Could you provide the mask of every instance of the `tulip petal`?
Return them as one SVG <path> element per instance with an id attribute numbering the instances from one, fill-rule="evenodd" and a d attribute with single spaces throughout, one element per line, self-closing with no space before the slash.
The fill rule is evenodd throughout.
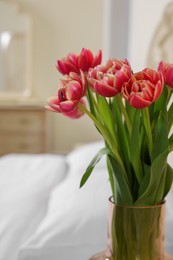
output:
<path id="1" fill-rule="evenodd" d="M 84 113 L 79 110 L 80 109 L 76 107 L 74 110 L 67 113 L 63 113 L 64 115 L 71 118 L 72 119 L 76 119 L 81 117 Z"/>
<path id="2" fill-rule="evenodd" d="M 73 65 L 77 67 L 78 65 L 78 55 L 74 53 L 70 53 L 69 55 L 68 53 L 67 60 L 73 64 L 75 64 Z"/>
<path id="3" fill-rule="evenodd" d="M 52 106 L 47 105 L 43 107 L 45 108 L 45 109 L 50 111 L 53 112 L 60 112 L 56 110 L 51 107 Z"/>
<path id="4" fill-rule="evenodd" d="M 100 49 L 99 51 L 95 57 L 93 63 L 92 61 L 92 66 L 93 68 L 101 63 L 102 59 L 102 52 Z"/>
<path id="5" fill-rule="evenodd" d="M 71 118 L 72 119 L 77 119 L 84 115 L 84 112 L 81 111 L 77 105 L 76 108 L 74 110 L 67 113 L 63 113 L 64 115 Z M 86 106 L 85 102 L 82 98 L 80 101 L 80 103 L 85 106 Z"/>
<path id="6" fill-rule="evenodd" d="M 57 104 L 58 105 L 59 104 L 59 100 L 57 96 L 52 96 L 54 97 L 49 97 L 48 101 L 47 99 L 48 104 Z"/>
<path id="7" fill-rule="evenodd" d="M 94 84 L 94 88 L 96 92 L 102 96 L 107 97 L 111 97 L 115 96 L 118 92 L 118 90 L 117 89 L 110 86 L 110 85 L 99 82 L 97 82 Z"/>
<path id="8" fill-rule="evenodd" d="M 68 100 L 63 102 L 62 101 L 59 105 L 59 109 L 60 107 L 61 112 L 70 112 L 74 110 L 78 103 L 78 101 L 74 101 Z"/>
<path id="9" fill-rule="evenodd" d="M 168 86 L 173 87 L 173 64 L 171 67 L 170 65 L 167 69 L 166 74 L 165 72 L 165 77 L 167 85 L 170 85 Z"/>
<path id="10" fill-rule="evenodd" d="M 158 83 L 156 86 L 154 95 L 153 99 L 154 101 L 158 99 L 160 96 L 163 90 L 163 85 L 164 87 L 163 83 L 159 82 Z"/>
<path id="11" fill-rule="evenodd" d="M 82 51 L 83 54 L 86 58 L 88 62 L 88 64 L 92 64 L 93 60 L 94 60 L 94 56 L 92 52 L 91 51 L 91 50 L 83 48 Z"/>
<path id="12" fill-rule="evenodd" d="M 88 50 L 83 48 L 78 58 L 78 65 L 81 70 L 86 72 L 86 70 L 87 72 L 89 68 L 93 59 L 93 57 L 92 53 Z"/>
<path id="13" fill-rule="evenodd" d="M 56 67 L 59 72 L 64 75 L 67 74 L 67 70 L 65 64 L 66 63 L 62 60 L 58 60 L 57 63 Z"/>
<path id="14" fill-rule="evenodd" d="M 124 97 L 131 105 L 132 106 L 136 108 L 144 108 L 148 106 L 153 102 L 156 101 L 161 94 L 163 89 L 163 78 L 160 72 L 158 72 L 152 69 L 146 68 L 146 69 L 140 72 L 134 74 L 128 82 L 124 84 L 122 90 L 122 94 Z"/>
<path id="15" fill-rule="evenodd" d="M 66 95 L 67 99 L 72 100 L 78 100 L 82 97 L 83 91 L 81 84 L 78 83 L 80 82 L 74 81 L 70 81 L 67 86 L 66 89 Z"/>
<path id="16" fill-rule="evenodd" d="M 58 62 L 57 60 L 57 65 L 56 67 L 61 74 L 64 75 L 69 75 L 70 71 L 71 72 L 79 73 L 79 69 L 73 64 L 69 62 L 65 62 L 61 60 L 59 60 Z"/>
<path id="17" fill-rule="evenodd" d="M 134 94 L 130 99 L 130 105 L 136 108 L 141 109 L 139 108 L 144 108 L 150 105 L 151 103 L 151 101 L 146 100 L 141 97 L 140 95 L 136 94 Z"/>

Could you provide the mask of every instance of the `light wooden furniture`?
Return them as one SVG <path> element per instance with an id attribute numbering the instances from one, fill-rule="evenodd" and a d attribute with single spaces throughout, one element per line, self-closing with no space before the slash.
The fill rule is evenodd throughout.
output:
<path id="1" fill-rule="evenodd" d="M 44 153 L 48 151 L 48 134 L 47 111 L 41 105 L 40 107 L 36 106 L 4 106 L 0 107 L 0 155 L 11 153 Z"/>

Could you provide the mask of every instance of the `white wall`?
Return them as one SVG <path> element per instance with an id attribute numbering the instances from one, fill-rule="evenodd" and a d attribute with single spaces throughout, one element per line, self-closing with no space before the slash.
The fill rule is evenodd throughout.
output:
<path id="1" fill-rule="evenodd" d="M 103 48 L 103 0 L 47 0 L 15 0 L 31 15 L 33 24 L 32 57 L 32 77 L 33 95 L 46 102 L 47 98 L 56 94 L 60 75 L 55 68 L 56 60 L 61 58 L 71 51 L 79 53 L 83 47 L 90 48 L 94 53 Z M 54 152 L 64 152 L 72 148 L 77 143 L 92 141 L 100 138 L 100 137 L 95 128 L 86 117 L 78 120 L 72 120 L 57 114 L 50 113 L 53 120 L 52 135 Z"/>
<path id="2" fill-rule="evenodd" d="M 153 35 L 162 18 L 163 12 L 167 4 L 173 1 L 167 0 L 130 0 L 131 5 L 130 8 L 130 19 L 129 30 L 128 53 L 128 58 L 134 69 L 134 71 L 142 70 L 146 65 L 147 67 L 148 51 L 153 40 Z"/>
<path id="3" fill-rule="evenodd" d="M 129 31 L 130 1 L 128 0 L 104 0 L 104 28 L 103 26 L 104 32 L 104 57 L 105 61 L 108 58 L 113 57 L 122 59 L 127 58 L 128 52 L 128 43 Z"/>
<path id="4" fill-rule="evenodd" d="M 162 18 L 163 13 L 165 8 L 167 4 L 173 1 L 169 0 L 105 0 L 104 5 L 105 20 L 104 29 L 105 35 L 104 41 L 105 45 L 106 58 L 108 57 L 127 58 L 133 67 L 134 71 L 140 70 L 147 66 L 148 62 L 148 51 L 151 45 L 154 40 L 153 36 Z"/>

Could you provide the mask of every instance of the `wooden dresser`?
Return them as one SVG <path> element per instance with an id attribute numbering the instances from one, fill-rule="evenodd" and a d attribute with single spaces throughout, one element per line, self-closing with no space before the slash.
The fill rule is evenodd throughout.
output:
<path id="1" fill-rule="evenodd" d="M 47 112 L 41 105 L 40 107 L 36 106 L 0 106 L 0 155 L 11 153 L 44 153 L 48 151 L 48 131 Z"/>

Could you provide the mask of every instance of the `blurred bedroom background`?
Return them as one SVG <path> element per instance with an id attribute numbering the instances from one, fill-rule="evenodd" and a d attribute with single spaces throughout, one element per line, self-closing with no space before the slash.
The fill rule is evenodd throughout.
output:
<path id="1" fill-rule="evenodd" d="M 83 188 L 79 190 L 79 184 L 83 174 L 92 158 L 102 147 L 101 137 L 90 120 L 85 116 L 77 120 L 70 119 L 56 113 L 52 113 L 44 109 L 48 98 L 56 94 L 58 89 L 61 76 L 56 69 L 56 61 L 71 52 L 79 53 L 83 47 L 88 48 L 95 54 L 102 48 L 104 64 L 110 58 L 128 59 L 135 72 L 148 66 L 155 67 L 161 59 L 173 63 L 173 0 L 49 0 L 0 0 L 0 156 L 0 169 L 0 260 L 47 260 L 88 259 L 97 252 L 104 249 L 107 243 L 107 211 L 108 199 L 111 193 L 108 179 L 106 163 L 104 159 L 95 169 L 95 173 Z M 166 229 L 166 252 L 173 254 L 173 249 L 172 245 L 173 237 L 172 227 L 173 211 L 172 205 L 173 191 L 171 191 L 170 196 L 167 200 L 168 209 Z"/>
<path id="2" fill-rule="evenodd" d="M 83 47 L 91 49 L 95 53 L 101 48 L 103 52 L 103 63 L 110 57 L 127 58 L 136 72 L 148 65 L 155 66 L 160 59 L 173 60 L 172 45 L 173 11 L 173 2 L 169 0 L 86 0 L 62 0 L 0 0 L 0 35 L 1 39 L 0 64 L 0 118 L 1 122 L 0 131 L 0 153 L 15 152 L 43 152 L 66 153 L 78 145 L 100 139 L 99 135 L 89 119 L 85 116 L 78 120 L 72 120 L 57 114 L 45 111 L 44 106 L 48 97 L 56 94 L 59 84 L 60 75 L 55 67 L 56 61 L 71 52 L 79 53 Z"/>

